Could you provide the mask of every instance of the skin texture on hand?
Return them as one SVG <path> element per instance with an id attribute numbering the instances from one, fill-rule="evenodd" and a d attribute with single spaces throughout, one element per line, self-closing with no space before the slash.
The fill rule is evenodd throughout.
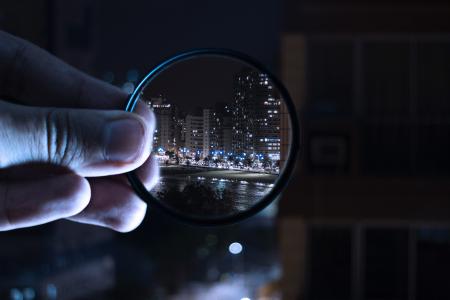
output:
<path id="1" fill-rule="evenodd" d="M 121 232 L 127 232 L 136 228 L 143 220 L 146 210 L 146 204 L 134 194 L 123 173 L 137 169 L 138 175 L 149 189 L 158 181 L 158 167 L 150 155 L 156 117 L 143 103 L 139 105 L 135 114 L 122 111 L 128 97 L 120 89 L 93 78 L 71 67 L 45 51 L 21 39 L 0 31 L 0 231 L 38 225 L 64 218 L 74 221 L 108 227 Z"/>

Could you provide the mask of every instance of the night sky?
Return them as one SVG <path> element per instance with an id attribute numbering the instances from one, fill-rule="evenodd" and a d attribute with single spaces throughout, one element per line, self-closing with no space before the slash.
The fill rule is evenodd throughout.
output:
<path id="1" fill-rule="evenodd" d="M 223 57 L 211 56 L 206 57 L 199 57 L 176 63 L 161 73 L 153 80 L 148 84 L 144 91 L 147 100 L 160 94 L 167 99 L 169 103 L 176 104 L 183 112 L 190 113 L 194 113 L 197 107 L 206 108 L 214 108 L 214 104 L 218 102 L 229 103 L 233 100 L 233 81 L 235 74 L 248 65 L 241 62 Z"/>

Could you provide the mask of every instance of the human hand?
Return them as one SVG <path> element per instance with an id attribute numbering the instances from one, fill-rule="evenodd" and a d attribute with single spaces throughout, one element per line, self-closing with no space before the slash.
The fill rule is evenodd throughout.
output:
<path id="1" fill-rule="evenodd" d="M 79 222 L 108 227 L 121 232 L 127 232 L 136 228 L 143 220 L 147 205 L 136 196 L 123 174 L 140 167 L 137 172 L 149 189 L 158 181 L 158 167 L 150 155 L 155 119 L 153 113 L 144 105 L 139 105 L 136 115 L 119 110 L 124 107 L 127 96 L 120 89 L 93 78 L 69 66 L 43 50 L 21 39 L 0 31 L 0 231 L 33 226 L 64 218 Z"/>

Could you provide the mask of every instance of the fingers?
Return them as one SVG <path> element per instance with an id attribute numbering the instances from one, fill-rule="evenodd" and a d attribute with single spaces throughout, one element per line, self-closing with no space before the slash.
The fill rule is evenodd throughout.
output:
<path id="1" fill-rule="evenodd" d="M 84 211 L 77 215 L 70 217 L 69 220 L 89 224 L 100 226 L 107 227 L 120 232 L 128 232 L 134 230 L 143 221 L 146 211 L 147 206 L 134 192 L 130 187 L 123 183 L 107 178 L 93 178 L 89 180 L 92 188 L 92 201 Z"/>
<path id="2" fill-rule="evenodd" d="M 160 170 L 158 162 L 156 158 L 152 155 L 143 165 L 136 170 L 135 171 L 137 176 L 142 183 L 147 189 L 147 190 L 151 190 L 158 183 L 160 179 Z"/>
<path id="3" fill-rule="evenodd" d="M 30 108 L 0 101 L 0 168 L 30 162 L 44 162 L 66 166 L 82 176 L 105 176 L 127 172 L 136 168 L 146 161 L 150 154 L 155 122 L 153 114 L 140 102 L 136 110 L 139 116 L 117 111 L 104 111 L 44 108 Z M 4 204 L 5 210 L 0 209 L 0 230 L 4 230 L 40 224 L 59 218 L 78 214 L 78 221 L 105 226 L 121 231 L 130 231 L 140 223 L 145 214 L 145 204 L 137 198 L 126 183 L 104 178 L 93 179 L 96 201 L 84 211 L 80 213 L 89 200 L 90 189 L 85 179 L 73 174 L 57 174 L 53 177 L 37 179 L 33 178 L 34 171 L 30 170 L 26 178 L 20 178 L 21 172 L 11 172 L 9 181 L 0 182 L 0 205 Z M 121 90 L 91 77 L 73 68 L 41 49 L 25 41 L 0 31 L 0 95 L 30 106 L 74 108 L 118 109 L 124 108 L 127 97 Z M 153 170 L 152 159 L 139 171 L 145 184 L 153 185 L 158 172 Z M 26 199 L 29 195 L 42 200 L 38 204 Z M 47 201 L 52 209 L 48 209 Z"/>
<path id="4" fill-rule="evenodd" d="M 35 226 L 63 218 L 67 218 L 73 221 L 106 227 L 121 232 L 128 232 L 135 229 L 142 221 L 145 215 L 147 205 L 136 195 L 123 176 L 117 176 L 97 178 L 92 178 L 88 181 L 74 174 L 69 170 L 59 166 L 44 164 L 28 164 L 0 170 L 0 231 L 9 230 L 25 227 Z M 141 179 L 149 190 L 157 183 L 158 167 L 155 160 L 149 159 L 139 170 Z"/>
<path id="5" fill-rule="evenodd" d="M 20 179 L 16 180 L 9 180 L 0 182 L 0 231 L 10 230 L 19 228 L 35 226 L 71 216 L 79 213 L 88 205 L 90 198 L 90 187 L 87 180 L 74 174 L 68 174 L 45 178 L 40 179 L 36 178 L 29 180 Z"/>
<path id="6" fill-rule="evenodd" d="M 79 175 L 87 177 L 114 175 L 134 170 L 145 162 L 150 154 L 155 124 L 154 117 L 150 111 L 140 107 L 142 117 L 136 114 L 119 111 L 107 111 L 72 109 L 32 108 L 0 101 L 0 167 L 7 167 L 13 165 L 36 161 L 50 163 L 65 166 L 73 170 Z"/>
<path id="7" fill-rule="evenodd" d="M 107 227 L 120 232 L 128 232 L 134 230 L 142 221 L 145 215 L 147 206 L 134 192 L 126 180 L 125 175 L 105 178 L 94 178 L 88 179 L 91 185 L 92 195 L 91 201 L 87 208 L 77 215 L 68 218 L 73 221 Z M 137 170 L 138 175 L 141 180 L 149 191 L 157 184 L 159 177 L 159 168 L 155 159 L 150 158 L 144 165 Z"/>
<path id="8" fill-rule="evenodd" d="M 23 104 L 35 106 L 69 107 L 76 108 L 119 109 L 124 109 L 127 95 L 117 88 L 87 75 L 72 67 L 40 48 L 24 40 L 0 31 L 0 92 L 3 97 L 16 100 Z"/>
<path id="9" fill-rule="evenodd" d="M 160 170 L 158 162 L 156 158 L 152 154 L 145 163 L 134 171 L 138 178 L 141 182 L 147 189 L 147 190 L 151 190 L 159 181 L 160 177 Z M 125 176 L 117 175 L 109 177 L 109 178 L 116 181 L 128 184 L 128 180 Z"/>

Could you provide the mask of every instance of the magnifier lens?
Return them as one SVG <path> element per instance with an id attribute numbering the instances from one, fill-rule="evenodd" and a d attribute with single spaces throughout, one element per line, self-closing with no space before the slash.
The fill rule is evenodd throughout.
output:
<path id="1" fill-rule="evenodd" d="M 246 213 L 260 206 L 262 202 L 269 202 L 268 197 L 274 198 L 274 192 L 281 183 L 277 182 L 285 168 L 292 144 L 291 119 L 283 92 L 269 74 L 242 60 L 222 55 L 211 55 L 205 54 L 178 61 L 166 66 L 154 74 L 141 89 L 135 100 L 145 103 L 156 115 L 156 128 L 153 139 L 152 156 L 157 160 L 160 170 L 160 181 L 147 193 L 163 208 L 177 215 L 196 220 L 211 220 L 227 218 Z M 137 171 L 137 178 L 143 182 Z"/>

